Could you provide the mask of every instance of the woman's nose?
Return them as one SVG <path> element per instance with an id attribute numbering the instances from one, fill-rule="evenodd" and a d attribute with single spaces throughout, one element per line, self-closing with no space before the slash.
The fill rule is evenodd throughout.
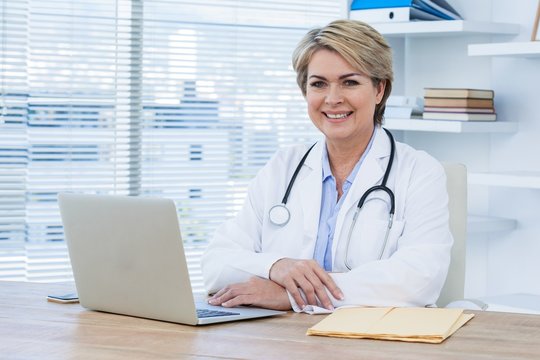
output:
<path id="1" fill-rule="evenodd" d="M 343 102 L 343 98 L 340 86 L 335 85 L 331 85 L 328 89 L 328 93 L 326 95 L 325 100 L 326 104 L 331 105 L 339 104 Z"/>

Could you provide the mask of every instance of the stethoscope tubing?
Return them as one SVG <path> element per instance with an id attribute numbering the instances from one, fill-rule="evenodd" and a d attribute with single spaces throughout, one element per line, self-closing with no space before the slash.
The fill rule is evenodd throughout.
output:
<path id="1" fill-rule="evenodd" d="M 281 204 L 286 205 L 290 193 L 294 183 L 295 183 L 296 178 L 307 158 L 307 157 L 316 144 L 315 142 L 307 151 L 302 158 L 294 172 L 293 175 L 290 180 L 287 188 L 283 198 L 281 202 Z"/>
<path id="2" fill-rule="evenodd" d="M 391 228 L 393 224 L 393 220 L 395 212 L 395 197 L 393 191 L 387 187 L 387 182 L 394 161 L 395 149 L 395 141 L 390 131 L 384 128 L 383 129 L 387 134 L 390 140 L 391 148 L 390 156 L 386 170 L 380 185 L 375 185 L 364 192 L 357 205 L 347 237 L 344 263 L 348 270 L 352 270 L 352 266 L 348 263 L 348 256 L 351 238 L 358 216 L 368 197 L 372 193 L 376 191 L 382 191 L 386 193 L 390 199 L 389 220 L 382 246 L 377 260 L 381 260 L 386 246 Z"/>
<path id="3" fill-rule="evenodd" d="M 383 191 L 388 195 L 390 204 L 388 224 L 383 242 L 378 258 L 380 260 L 382 257 L 387 244 L 390 230 L 392 228 L 395 211 L 395 197 L 393 191 L 386 185 L 393 165 L 395 153 L 395 141 L 390 131 L 383 128 L 390 140 L 391 148 L 390 157 L 382 181 L 380 185 L 376 185 L 366 190 L 358 202 L 349 231 L 347 236 L 345 252 L 345 265 L 349 270 L 353 270 L 348 261 L 348 255 L 351 237 L 357 221 L 360 212 L 370 194 L 376 191 Z M 280 204 L 274 205 L 269 211 L 269 216 L 270 222 L 277 226 L 284 226 L 289 222 L 290 216 L 290 212 L 286 205 L 291 191 L 297 176 L 309 154 L 316 144 L 315 142 L 305 153 L 295 170 L 289 182 L 283 198 Z"/>

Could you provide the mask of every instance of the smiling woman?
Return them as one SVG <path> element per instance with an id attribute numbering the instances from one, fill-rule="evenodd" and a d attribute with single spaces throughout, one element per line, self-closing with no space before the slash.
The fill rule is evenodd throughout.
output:
<path id="1" fill-rule="evenodd" d="M 390 48 L 380 33 L 365 23 L 348 20 L 337 20 L 324 27 L 310 30 L 299 43 L 293 54 L 293 66 L 297 74 L 297 82 L 308 106 L 308 116 L 324 136 L 324 140 L 312 146 L 300 145 L 279 150 L 252 181 L 242 210 L 218 229 L 203 258 L 203 273 L 207 292 L 214 293 L 209 303 L 229 307 L 248 304 L 271 308 L 302 310 L 308 305 L 330 309 L 342 305 L 421 306 L 435 303 L 445 280 L 449 264 L 452 241 L 448 221 L 448 200 L 444 170 L 438 162 L 427 154 L 395 141 L 390 133 L 381 128 L 385 104 L 392 87 L 392 56 Z M 288 221 L 274 222 L 270 214 L 284 194 L 280 207 L 288 209 Z"/>

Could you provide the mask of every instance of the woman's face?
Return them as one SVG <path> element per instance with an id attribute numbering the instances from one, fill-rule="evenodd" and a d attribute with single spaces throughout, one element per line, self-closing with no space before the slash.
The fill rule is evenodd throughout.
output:
<path id="1" fill-rule="evenodd" d="M 353 146 L 360 143 L 369 141 L 375 124 L 373 119 L 375 107 L 382 99 L 384 92 L 384 81 L 375 86 L 370 78 L 354 68 L 339 54 L 329 50 L 321 49 L 314 54 L 308 66 L 306 97 L 308 108 L 308 113 L 315 126 L 324 134 L 329 145 L 348 145 Z"/>

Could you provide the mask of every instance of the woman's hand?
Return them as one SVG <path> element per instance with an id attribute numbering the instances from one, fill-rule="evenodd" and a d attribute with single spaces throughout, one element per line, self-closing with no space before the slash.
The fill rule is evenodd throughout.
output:
<path id="1" fill-rule="evenodd" d="M 209 304 L 214 305 L 220 305 L 224 307 L 233 307 L 243 305 L 251 305 L 264 308 L 276 310 L 291 310 L 291 305 L 286 291 L 284 288 L 273 281 L 254 276 L 246 282 L 242 283 L 231 284 L 220 290 L 208 300 Z"/>
<path id="2" fill-rule="evenodd" d="M 317 298 L 323 306 L 328 309 L 333 309 L 333 305 L 326 291 L 327 288 L 335 299 L 343 300 L 343 294 L 328 273 L 314 260 L 300 260 L 287 258 L 283 258 L 274 263 L 270 270 L 269 276 L 271 280 L 284 287 L 292 296 L 300 308 L 303 308 L 306 304 L 300 293 L 299 288 L 302 290 L 309 305 L 318 305 Z"/>

